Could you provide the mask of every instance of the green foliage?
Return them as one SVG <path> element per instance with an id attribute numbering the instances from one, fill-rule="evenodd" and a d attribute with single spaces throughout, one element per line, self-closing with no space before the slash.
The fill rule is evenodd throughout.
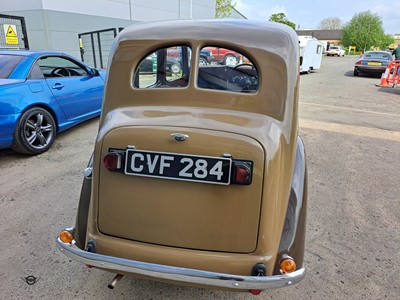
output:
<path id="1" fill-rule="evenodd" d="M 386 49 L 392 39 L 389 35 L 385 35 L 383 27 L 381 18 L 377 14 L 373 14 L 369 11 L 365 11 L 354 15 L 352 19 L 346 25 L 343 29 L 343 33 L 341 41 L 344 47 L 352 46 L 356 46 L 357 51 L 365 51 L 369 50 L 374 47 L 382 49 Z"/>
<path id="2" fill-rule="evenodd" d="M 388 34 L 386 35 L 382 38 L 382 40 L 381 49 L 384 50 L 390 45 L 395 43 L 395 40 L 393 36 Z"/>
<path id="3" fill-rule="evenodd" d="M 296 28 L 296 24 L 288 20 L 287 19 L 286 15 L 283 13 L 279 13 L 275 14 L 272 14 L 269 19 L 269 21 L 281 23 L 287 25 L 291 27 L 295 30 Z"/>
<path id="4" fill-rule="evenodd" d="M 233 0 L 216 0 L 216 13 L 215 17 L 218 18 L 225 18 L 230 16 L 232 9 L 236 6 L 236 2 Z"/>

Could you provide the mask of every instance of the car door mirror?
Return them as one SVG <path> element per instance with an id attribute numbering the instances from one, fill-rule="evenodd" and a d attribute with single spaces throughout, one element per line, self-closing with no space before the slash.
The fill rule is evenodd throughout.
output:
<path id="1" fill-rule="evenodd" d="M 90 76 L 94 77 L 99 76 L 100 76 L 100 74 L 98 70 L 94 68 L 91 68 L 89 71 Z"/>

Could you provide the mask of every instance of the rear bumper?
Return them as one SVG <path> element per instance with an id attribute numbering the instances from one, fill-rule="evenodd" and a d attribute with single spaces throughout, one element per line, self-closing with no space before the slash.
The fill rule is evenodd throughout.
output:
<path id="1" fill-rule="evenodd" d="M 385 66 L 355 66 L 355 69 L 361 73 L 384 73 L 387 67 Z"/>
<path id="2" fill-rule="evenodd" d="M 154 278 L 207 286 L 240 290 L 261 290 L 279 288 L 289 286 L 299 282 L 305 277 L 306 269 L 302 268 L 290 274 L 260 277 L 254 276 L 245 276 L 228 274 L 192 269 L 143 262 L 88 252 L 80 249 L 73 243 L 69 244 L 64 243 L 57 237 L 57 247 L 67 256 L 77 261 L 96 267 L 113 271 L 117 273 L 124 272 L 141 275 Z"/>

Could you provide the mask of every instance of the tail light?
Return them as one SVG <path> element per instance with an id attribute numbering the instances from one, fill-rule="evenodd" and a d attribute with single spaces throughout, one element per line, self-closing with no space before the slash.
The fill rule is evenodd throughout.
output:
<path id="1" fill-rule="evenodd" d="M 250 185 L 252 181 L 253 162 L 251 161 L 239 160 L 233 160 L 232 163 L 232 173 L 231 182 L 235 184 L 244 185 Z"/>
<path id="2" fill-rule="evenodd" d="M 355 64 L 357 65 L 361 65 L 362 64 L 362 60 L 358 60 Z"/>
<path id="3" fill-rule="evenodd" d="M 114 151 L 109 151 L 111 152 L 107 153 L 103 159 L 103 163 L 106 169 L 110 170 L 111 171 L 118 171 L 123 169 L 124 154 L 120 152 Z"/>

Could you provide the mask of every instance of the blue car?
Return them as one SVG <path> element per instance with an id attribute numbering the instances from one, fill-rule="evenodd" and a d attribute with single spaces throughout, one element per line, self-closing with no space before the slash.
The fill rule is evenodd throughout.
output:
<path id="1" fill-rule="evenodd" d="M 106 71 L 91 68 L 83 63 L 64 53 L 43 51 L 39 52 L 31 51 L 0 51 L 0 149 L 10 148 L 17 152 L 32 155 L 36 155 L 47 151 L 53 143 L 57 134 L 81 122 L 100 115 L 101 110 Z"/>

